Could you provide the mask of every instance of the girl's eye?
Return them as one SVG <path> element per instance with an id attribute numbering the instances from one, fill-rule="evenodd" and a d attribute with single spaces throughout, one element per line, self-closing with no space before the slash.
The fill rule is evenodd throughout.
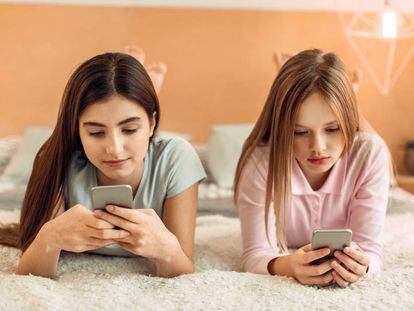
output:
<path id="1" fill-rule="evenodd" d="M 333 132 L 337 132 L 341 129 L 338 127 L 334 128 L 330 128 L 326 129 L 326 131 L 332 133 Z"/>
<path id="2" fill-rule="evenodd" d="M 101 131 L 99 132 L 90 132 L 89 135 L 92 136 L 101 136 L 105 133 Z"/>
<path id="3" fill-rule="evenodd" d="M 136 132 L 138 130 L 136 129 L 124 129 L 123 132 L 129 135 L 130 135 Z"/>
<path id="4" fill-rule="evenodd" d="M 302 136 L 308 133 L 306 132 L 308 131 L 295 131 L 294 134 L 298 136 Z"/>

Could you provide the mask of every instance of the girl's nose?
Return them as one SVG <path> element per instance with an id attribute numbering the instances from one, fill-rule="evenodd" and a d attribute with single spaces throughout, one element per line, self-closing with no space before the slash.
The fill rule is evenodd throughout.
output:
<path id="1" fill-rule="evenodd" d="M 326 148 L 326 142 L 324 137 L 322 136 L 324 135 L 316 134 L 312 137 L 311 146 L 312 151 L 318 153 L 322 153 Z"/>
<path id="2" fill-rule="evenodd" d="M 114 155 L 118 155 L 118 154 L 122 153 L 123 149 L 123 145 L 122 138 L 117 136 L 116 134 L 109 136 L 106 146 L 106 153 Z"/>

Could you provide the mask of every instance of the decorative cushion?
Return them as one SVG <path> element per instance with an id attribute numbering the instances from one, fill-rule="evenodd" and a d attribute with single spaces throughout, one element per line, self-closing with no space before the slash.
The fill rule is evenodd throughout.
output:
<path id="1" fill-rule="evenodd" d="M 243 144 L 253 128 L 253 124 L 239 124 L 235 125 L 212 125 L 207 154 L 207 162 L 209 171 L 214 181 L 221 187 L 232 188 L 237 164 L 240 156 Z"/>
<path id="2" fill-rule="evenodd" d="M 0 176 L 4 171 L 6 167 L 9 163 L 12 157 L 16 152 L 21 140 L 21 136 L 10 136 L 0 139 Z"/>
<path id="3" fill-rule="evenodd" d="M 8 183 L 12 184 L 27 183 L 31 173 L 35 156 L 42 145 L 50 136 L 52 132 L 52 129 L 47 127 L 28 127 L 24 132 L 23 137 L 15 155 L 14 155 L 5 169 L 3 174 L 0 178 L 0 183 Z"/>

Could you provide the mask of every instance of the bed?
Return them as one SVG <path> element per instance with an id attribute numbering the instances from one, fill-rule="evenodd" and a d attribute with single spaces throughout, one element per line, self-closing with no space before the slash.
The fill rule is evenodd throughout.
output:
<path id="1" fill-rule="evenodd" d="M 242 250 L 239 223 L 231 197 L 231 191 L 223 186 L 229 180 L 225 178 L 218 183 L 211 175 L 200 187 L 200 195 L 196 229 L 195 273 L 170 279 L 154 277 L 152 264 L 145 259 L 109 257 L 96 255 L 63 253 L 59 262 L 58 277 L 54 280 L 33 276 L 19 276 L 14 274 L 20 253 L 18 249 L 0 245 L 0 310 L 108 310 L 131 309 L 172 310 L 246 310 L 280 309 L 285 310 L 367 310 L 414 309 L 414 201 L 411 195 L 396 187 L 390 200 L 384 235 L 384 266 L 382 272 L 369 276 L 345 289 L 332 286 L 323 288 L 303 286 L 291 278 L 260 275 L 242 272 L 240 260 Z M 11 172 L 7 169 L 15 157 L 20 157 L 19 152 L 25 137 L 10 137 L 0 140 L 0 223 L 17 221 L 25 187 L 24 178 L 17 182 L 11 178 L 2 178 Z M 208 165 L 204 147 L 196 146 L 204 164 Z"/>

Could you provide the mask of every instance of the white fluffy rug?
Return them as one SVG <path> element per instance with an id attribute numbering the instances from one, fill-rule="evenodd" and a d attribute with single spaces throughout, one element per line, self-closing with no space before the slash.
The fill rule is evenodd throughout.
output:
<path id="1" fill-rule="evenodd" d="M 59 264 L 59 278 L 55 280 L 32 276 L 20 276 L 14 275 L 20 253 L 17 249 L 0 246 L 0 310 L 140 310 L 144 309 L 159 310 L 262 310 L 266 309 L 295 310 L 414 310 L 414 213 L 387 216 L 385 235 L 385 264 L 382 272 L 364 279 L 346 289 L 334 287 L 322 288 L 303 286 L 292 279 L 282 277 L 257 275 L 240 272 L 241 241 L 238 219 L 219 216 L 204 216 L 197 219 L 196 244 L 196 273 L 171 279 L 165 279 L 148 276 L 152 267 L 142 259 L 124 258 L 115 258 L 92 255 L 63 254 Z M 8 222 L 17 219 L 17 212 L 0 211 L 0 222 Z"/>

